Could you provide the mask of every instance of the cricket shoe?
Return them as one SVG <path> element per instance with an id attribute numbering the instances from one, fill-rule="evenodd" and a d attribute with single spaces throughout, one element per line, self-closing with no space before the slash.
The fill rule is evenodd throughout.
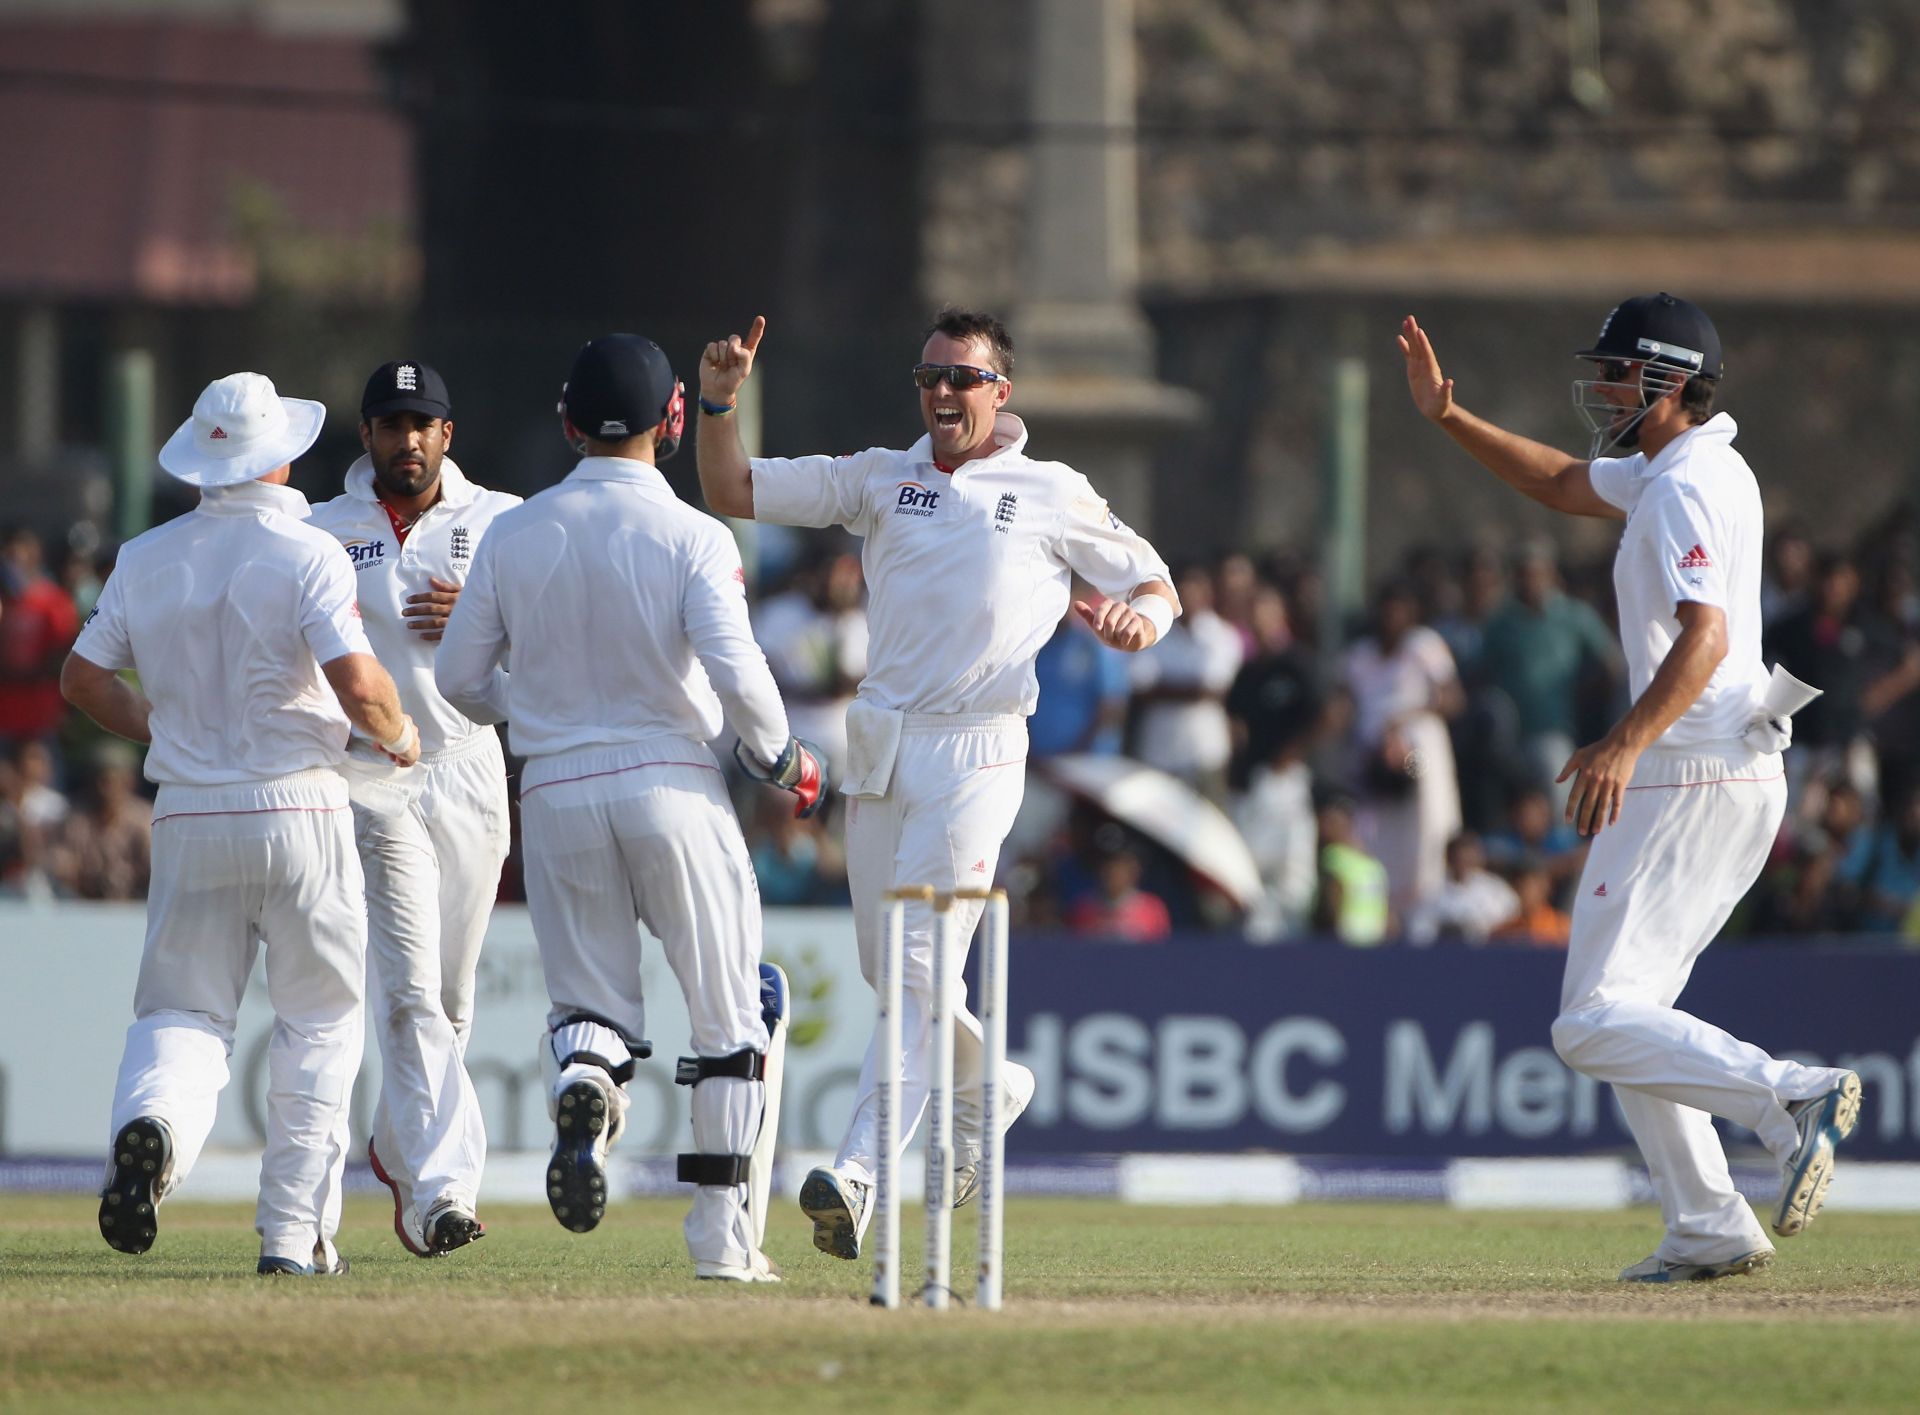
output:
<path id="1" fill-rule="evenodd" d="M 409 1196 L 404 1193 L 401 1184 L 385 1169 L 370 1139 L 368 1146 L 368 1159 L 376 1179 L 389 1189 L 394 1201 L 393 1228 L 398 1239 L 409 1252 L 420 1257 L 435 1256 L 423 1237 L 416 1235 L 412 1222 L 412 1205 Z"/>
<path id="2" fill-rule="evenodd" d="M 328 1261 L 325 1243 L 317 1243 L 314 1248 L 312 1262 L 303 1264 L 291 1258 L 262 1256 L 256 1267 L 256 1275 L 279 1277 L 338 1277 L 346 1275 L 350 1270 L 349 1260 L 343 1255 L 336 1254 L 332 1262 Z"/>
<path id="3" fill-rule="evenodd" d="M 1034 1072 L 1021 1064 L 1009 1061 L 1005 1065 L 1003 1080 L 1003 1107 L 1000 1128 L 1003 1135 L 1022 1114 L 1032 1101 L 1037 1085 Z M 969 1203 L 979 1191 L 982 1173 L 982 1144 L 962 1142 L 956 1146 L 953 1207 L 957 1209 Z"/>
<path id="4" fill-rule="evenodd" d="M 725 1281 L 743 1283 L 779 1283 L 783 1281 L 780 1272 L 762 1252 L 755 1250 L 748 1264 L 742 1265 L 696 1261 L 696 1279 L 706 1281 Z"/>
<path id="5" fill-rule="evenodd" d="M 1837 1144 L 1851 1134 L 1857 1123 L 1861 1101 L 1861 1086 L 1857 1073 L 1847 1072 L 1836 1087 L 1820 1096 L 1790 1103 L 1786 1108 L 1796 1123 L 1801 1140 L 1782 1168 L 1781 1194 L 1772 1220 L 1773 1232 L 1783 1237 L 1797 1236 L 1816 1219 L 1826 1199 L 1832 1177 Z"/>
<path id="6" fill-rule="evenodd" d="M 605 1090 L 588 1079 L 570 1083 L 558 1096 L 555 1145 L 547 1172 L 547 1192 L 551 1210 L 563 1226 L 576 1233 L 590 1232 L 603 1218 L 607 1201 L 606 1159 L 609 1142 L 610 1102 Z"/>
<path id="7" fill-rule="evenodd" d="M 128 1122 L 114 1139 L 107 1182 L 102 1191 L 98 1222 L 103 1237 L 112 1248 L 128 1254 L 143 1254 L 151 1248 L 157 1235 L 157 1208 L 171 1178 L 173 1156 L 170 1133 L 164 1121 L 154 1117 L 140 1117 Z"/>
<path id="8" fill-rule="evenodd" d="M 429 1209 L 424 1226 L 424 1232 L 429 1253 L 433 1256 L 443 1256 L 487 1236 L 485 1228 L 470 1208 L 456 1199 L 442 1198 Z"/>
<path id="9" fill-rule="evenodd" d="M 1772 1263 L 1773 1251 L 1769 1248 L 1756 1250 L 1721 1263 L 1695 1264 L 1662 1258 L 1657 1253 L 1621 1272 L 1618 1279 L 1622 1283 L 1662 1283 L 1711 1280 L 1755 1273 L 1767 1268 Z"/>
<path id="10" fill-rule="evenodd" d="M 799 1206 L 814 1222 L 814 1245 L 820 1251 L 839 1258 L 853 1260 L 859 1257 L 862 1236 L 870 1215 L 872 1185 L 843 1177 L 831 1168 L 820 1167 L 808 1172 L 799 1192 Z"/>

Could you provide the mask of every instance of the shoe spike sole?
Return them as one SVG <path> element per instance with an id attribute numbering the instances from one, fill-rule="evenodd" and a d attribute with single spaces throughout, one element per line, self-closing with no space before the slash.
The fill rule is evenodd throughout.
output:
<path id="1" fill-rule="evenodd" d="M 607 1197 L 605 1172 L 595 1155 L 596 1142 L 608 1124 L 608 1102 L 600 1086 L 581 1080 L 567 1087 L 559 1097 L 557 1111 L 557 1143 L 546 1174 L 549 1205 L 560 1223 L 574 1233 L 586 1233 L 595 1228 L 604 1215 Z"/>
<path id="2" fill-rule="evenodd" d="M 834 1257 L 850 1260 L 859 1258 L 860 1245 L 853 1217 L 841 1192 L 829 1179 L 810 1174 L 802 1185 L 798 1198 L 800 1207 L 814 1222 L 814 1244 L 817 1249 Z"/>
<path id="3" fill-rule="evenodd" d="M 149 1251 L 157 1235 L 157 1186 L 170 1158 L 170 1145 L 163 1126 L 157 1121 L 143 1116 L 128 1123 L 115 1138 L 112 1157 L 112 1171 L 100 1198 L 99 1227 L 106 1242 L 117 1251 L 137 1255 Z"/>

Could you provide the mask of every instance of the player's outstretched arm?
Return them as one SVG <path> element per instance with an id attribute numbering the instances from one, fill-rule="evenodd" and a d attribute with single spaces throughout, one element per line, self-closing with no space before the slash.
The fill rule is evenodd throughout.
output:
<path id="1" fill-rule="evenodd" d="M 402 709 L 395 685 L 389 673 L 372 655 L 354 652 L 339 656 L 320 665 L 342 708 L 354 726 L 371 738 L 398 764 L 411 767 L 419 757 L 420 738 L 414 722 Z"/>
<path id="2" fill-rule="evenodd" d="M 1474 415 L 1454 401 L 1454 381 L 1444 376 L 1427 332 L 1409 315 L 1404 319 L 1397 342 L 1405 360 L 1410 395 L 1420 413 L 1443 430 L 1470 455 L 1507 484 L 1544 505 L 1567 514 L 1618 519 L 1625 513 L 1598 495 L 1589 477 L 1589 463 L 1542 443 L 1506 431 Z"/>
<path id="3" fill-rule="evenodd" d="M 62 670 L 60 685 L 63 697 L 105 730 L 129 740 L 144 743 L 151 742 L 150 718 L 151 704 L 144 694 L 109 669 L 96 664 L 76 653 L 69 653 Z"/>
<path id="4" fill-rule="evenodd" d="M 714 513 L 739 518 L 754 517 L 751 463 L 740 441 L 736 420 L 732 414 L 740 389 L 749 375 L 767 322 L 757 315 L 744 338 L 738 334 L 707 344 L 700 362 L 700 409 L 696 446 L 696 462 L 703 495 Z"/>

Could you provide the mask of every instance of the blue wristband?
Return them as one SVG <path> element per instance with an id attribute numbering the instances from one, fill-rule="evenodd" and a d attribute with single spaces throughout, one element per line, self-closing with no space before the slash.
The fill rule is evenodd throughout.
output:
<path id="1" fill-rule="evenodd" d="M 733 413 L 737 407 L 736 403 L 718 404 L 709 401 L 704 396 L 700 396 L 697 401 L 700 409 L 704 414 L 715 417 L 722 417 Z"/>

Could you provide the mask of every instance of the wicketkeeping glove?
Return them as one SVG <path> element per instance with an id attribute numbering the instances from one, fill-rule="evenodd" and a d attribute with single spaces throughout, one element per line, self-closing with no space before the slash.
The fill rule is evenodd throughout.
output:
<path id="1" fill-rule="evenodd" d="M 736 760 L 749 777 L 791 792 L 799 799 L 794 815 L 802 820 L 812 818 L 821 810 L 827 799 L 828 778 L 827 760 L 819 747 L 795 737 L 791 738 L 786 748 L 770 769 L 763 767 L 736 741 L 733 749 Z"/>

